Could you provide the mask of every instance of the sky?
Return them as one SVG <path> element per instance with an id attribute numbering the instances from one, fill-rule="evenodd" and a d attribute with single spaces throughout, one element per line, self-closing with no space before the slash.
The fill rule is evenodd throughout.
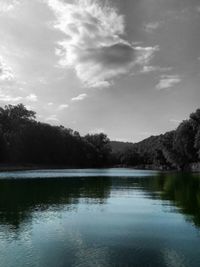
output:
<path id="1" fill-rule="evenodd" d="M 176 128 L 181 121 L 188 118 L 189 114 L 200 107 L 200 0 L 46 0 L 0 0 L 0 106 L 22 103 L 29 109 L 37 111 L 37 120 L 55 125 L 62 125 L 78 131 L 82 134 L 105 132 L 111 140 L 115 140 L 137 142 L 149 136 L 159 134 Z"/>

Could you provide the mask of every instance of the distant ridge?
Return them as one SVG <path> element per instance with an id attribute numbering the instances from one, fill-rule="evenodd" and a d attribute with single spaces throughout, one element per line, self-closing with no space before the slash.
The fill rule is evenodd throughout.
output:
<path id="1" fill-rule="evenodd" d="M 123 152 L 128 149 L 131 148 L 135 147 L 134 146 L 134 143 L 129 142 L 115 141 L 111 141 L 110 144 L 111 144 L 111 148 L 113 153 Z"/>

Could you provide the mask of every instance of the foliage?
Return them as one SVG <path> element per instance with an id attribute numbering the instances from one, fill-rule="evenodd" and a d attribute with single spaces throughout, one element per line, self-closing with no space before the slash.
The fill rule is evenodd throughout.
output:
<path id="1" fill-rule="evenodd" d="M 77 132 L 62 126 L 55 126 L 35 121 L 35 111 L 27 110 L 23 103 L 15 106 L 8 105 L 0 109 L 0 163 L 18 163 L 22 164 L 27 163 L 35 164 L 58 165 L 73 167 L 99 167 L 115 165 L 132 166 L 136 166 L 140 167 L 151 166 L 164 169 L 177 169 L 184 170 L 189 168 L 190 164 L 200 160 L 200 109 L 190 115 L 189 119 L 184 121 L 178 126 L 176 130 L 157 136 L 152 136 L 138 143 L 123 143 L 111 142 L 104 133 L 96 134 L 89 134 L 82 136 Z"/>
<path id="2" fill-rule="evenodd" d="M 81 137 L 78 132 L 66 128 L 62 126 L 52 126 L 48 124 L 35 121 L 35 112 L 27 110 L 22 104 L 15 106 L 9 105 L 0 109 L 0 158 L 1 162 L 14 163 L 27 163 L 70 166 L 80 167 L 95 166 L 103 166 L 108 163 L 110 149 L 109 140 L 105 134 L 88 135 L 84 137 Z"/>
<path id="3" fill-rule="evenodd" d="M 190 115 L 190 119 L 182 122 L 175 131 L 168 132 L 164 134 L 157 136 L 152 136 L 140 142 L 135 144 L 128 149 L 122 151 L 120 158 L 120 163 L 124 165 L 136 166 L 147 165 L 154 165 L 155 168 L 161 168 L 170 169 L 172 168 L 182 170 L 189 169 L 190 164 L 193 163 L 198 162 L 200 158 L 200 109 Z"/>

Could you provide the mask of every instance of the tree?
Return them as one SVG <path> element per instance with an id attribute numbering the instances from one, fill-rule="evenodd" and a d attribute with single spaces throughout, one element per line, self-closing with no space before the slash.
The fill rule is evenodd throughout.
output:
<path id="1" fill-rule="evenodd" d="M 143 161 L 140 154 L 136 151 L 138 150 L 131 148 L 133 149 L 127 149 L 122 153 L 120 161 L 121 161 L 121 164 L 129 166 L 136 166 L 143 163 Z"/>
<path id="2" fill-rule="evenodd" d="M 33 121 L 35 118 L 35 114 L 37 114 L 33 111 L 25 109 L 27 108 L 22 104 L 19 104 L 15 106 L 11 105 L 7 105 L 3 108 L 0 108 L 0 123 L 1 127 L 4 132 L 8 132 L 14 130 L 14 131 L 23 123 L 30 122 L 28 121 Z"/>
<path id="3" fill-rule="evenodd" d="M 200 126 L 199 129 L 195 137 L 195 147 L 197 150 L 197 152 L 199 160 L 200 160 Z"/>
<path id="4" fill-rule="evenodd" d="M 110 154 L 111 154 L 111 150 L 110 141 L 108 137 L 103 133 L 99 133 L 101 134 L 89 134 L 84 137 L 85 140 L 92 145 L 95 150 L 95 156 L 94 158 L 97 165 L 103 165 L 108 163 Z"/>
<path id="5" fill-rule="evenodd" d="M 197 154 L 194 146 L 195 140 L 195 135 L 196 133 L 193 127 L 193 126 L 189 120 L 186 120 L 181 123 L 175 132 L 173 143 L 173 149 L 176 155 L 176 156 L 175 160 L 177 165 L 180 169 L 184 169 L 188 167 L 189 163 L 195 162 L 197 159 Z"/>
<path id="6" fill-rule="evenodd" d="M 194 122 L 199 126 L 200 124 L 200 109 L 197 109 L 195 112 L 190 115 L 190 119 Z"/>
<path id="7" fill-rule="evenodd" d="M 0 127 L 0 162 L 4 162 L 5 161 L 7 156 L 6 143 L 3 133 L 2 129 Z"/>

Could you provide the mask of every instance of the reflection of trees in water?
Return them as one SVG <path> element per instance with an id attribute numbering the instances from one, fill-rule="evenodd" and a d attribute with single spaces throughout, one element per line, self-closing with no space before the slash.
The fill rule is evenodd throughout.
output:
<path id="1" fill-rule="evenodd" d="M 104 204 L 109 196 L 111 183 L 109 178 L 93 178 L 72 178 L 66 179 L 62 178 L 58 179 L 42 179 L 0 180 L 0 224 L 9 225 L 17 229 L 21 223 L 30 219 L 34 211 L 41 211 L 50 209 L 57 210 L 64 208 L 70 210 L 75 209 L 76 206 L 83 198 L 85 202 L 90 201 L 90 204 Z"/>
<path id="2" fill-rule="evenodd" d="M 18 227 L 31 218 L 34 211 L 41 211 L 51 209 L 55 211 L 65 208 L 65 210 L 76 210 L 77 204 L 81 203 L 96 204 L 102 204 L 106 203 L 106 199 L 110 196 L 111 189 L 116 191 L 119 196 L 125 192 L 138 189 L 143 191 L 152 199 L 156 199 L 169 200 L 178 208 L 180 212 L 187 216 L 196 226 L 200 227 L 200 176 L 193 174 L 163 174 L 153 177 L 139 178 L 110 178 L 106 177 L 82 178 L 39 179 L 19 180 L 0 180 L 0 224 L 5 225 L 9 225 L 17 229 Z"/>
<path id="3" fill-rule="evenodd" d="M 180 212 L 187 216 L 187 219 L 191 220 L 196 226 L 200 227 L 200 176 L 196 174 L 183 174 L 163 174 L 153 178 L 149 179 L 145 179 L 140 182 L 143 182 L 143 186 L 145 187 L 155 195 L 155 192 L 159 192 L 156 196 L 164 200 L 168 200 L 172 201 L 175 206 L 179 208 Z"/>
<path id="4" fill-rule="evenodd" d="M 157 199 L 168 200 L 179 209 L 180 212 L 187 216 L 187 219 L 191 220 L 196 226 L 200 227 L 200 175 L 191 173 L 185 174 L 181 173 L 171 174 L 164 174 L 164 173 L 157 176 L 152 177 L 140 178 L 129 178 L 123 179 L 117 178 L 113 180 L 112 185 L 112 189 L 120 190 L 122 194 L 122 192 L 128 190 L 138 189 L 145 192 L 149 198 L 153 199 Z"/>

